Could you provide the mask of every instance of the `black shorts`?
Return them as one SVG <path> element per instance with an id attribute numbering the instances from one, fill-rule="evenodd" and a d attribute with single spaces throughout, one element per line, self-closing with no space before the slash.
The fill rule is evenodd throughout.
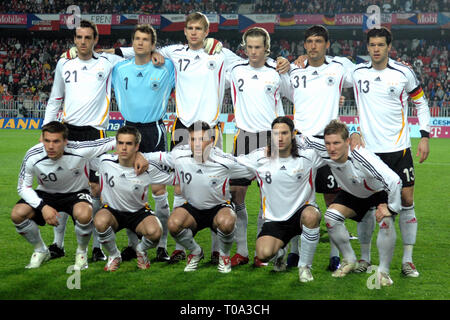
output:
<path id="1" fill-rule="evenodd" d="M 143 153 L 154 152 L 160 151 L 165 153 L 167 150 L 167 134 L 165 126 L 163 120 L 160 120 L 156 122 L 146 123 L 137 123 L 126 121 L 126 125 L 136 127 L 141 134 L 141 140 L 139 148 L 139 151 Z"/>
<path id="2" fill-rule="evenodd" d="M 357 216 L 350 218 L 355 221 L 360 222 L 368 211 L 370 209 L 376 206 L 381 203 L 388 203 L 388 194 L 384 191 L 378 192 L 367 198 L 359 198 L 341 189 L 337 194 L 337 195 L 333 203 L 340 204 L 354 210 Z"/>
<path id="3" fill-rule="evenodd" d="M 59 212 L 65 212 L 71 216 L 73 220 L 73 207 L 76 203 L 81 202 L 86 202 L 92 205 L 92 200 L 88 190 L 84 189 L 74 193 L 57 193 L 53 194 L 38 190 L 35 191 L 41 199 L 43 199 L 44 203 L 52 207 Z M 40 210 L 33 208 L 35 213 L 32 219 L 34 221 L 40 226 L 44 226 L 46 223 Z M 27 203 L 25 200 L 21 199 L 16 204 L 23 203 Z"/>
<path id="4" fill-rule="evenodd" d="M 89 126 L 77 126 L 66 123 L 65 124 L 68 129 L 68 140 L 73 141 L 90 141 L 99 139 L 106 138 L 106 131 L 97 129 L 93 127 Z M 99 183 L 99 178 L 94 170 L 90 170 L 89 177 L 89 182 Z"/>
<path id="5" fill-rule="evenodd" d="M 403 150 L 395 152 L 387 153 L 377 153 L 375 154 L 394 171 L 401 178 L 403 187 L 408 187 L 414 185 L 415 175 L 413 161 L 410 148 L 408 148 Z"/>
<path id="6" fill-rule="evenodd" d="M 170 150 L 172 150 L 178 145 L 184 145 L 189 143 L 189 135 L 188 128 L 180 121 L 178 116 L 174 121 L 172 128 Z M 221 149 L 222 149 L 222 131 L 220 123 L 212 128 L 212 135 L 214 138 L 214 145 Z"/>
<path id="7" fill-rule="evenodd" d="M 317 170 L 316 180 L 315 178 L 315 184 L 316 192 L 318 193 L 329 194 L 333 194 L 337 193 L 340 189 L 337 184 L 337 182 L 331 171 L 330 167 L 328 165 L 321 167 Z"/>
<path id="8" fill-rule="evenodd" d="M 260 232 L 257 237 L 267 236 L 271 236 L 281 240 L 284 248 L 294 236 L 300 235 L 302 231 L 300 222 L 302 213 L 305 208 L 312 205 L 308 204 L 303 206 L 294 213 L 288 220 L 284 221 L 268 221 L 264 223 Z"/>
<path id="9" fill-rule="evenodd" d="M 218 205 L 212 208 L 208 209 L 201 210 L 194 207 L 188 203 L 186 203 L 179 207 L 181 207 L 188 211 L 191 216 L 193 217 L 196 222 L 197 226 L 196 230 L 194 231 L 194 235 L 199 231 L 205 228 L 209 228 L 215 232 L 217 231 L 213 229 L 213 222 L 214 218 L 217 214 L 222 208 L 229 208 L 233 210 L 233 205 L 226 203 Z"/>
<path id="10" fill-rule="evenodd" d="M 248 132 L 243 130 L 239 129 L 237 133 L 234 138 L 233 149 L 233 155 L 238 156 L 243 154 L 246 155 L 259 148 L 266 147 L 271 136 L 271 131 L 266 131 L 255 133 Z M 230 186 L 249 186 L 252 180 L 247 179 L 243 178 L 244 179 L 230 179 Z"/>
<path id="11" fill-rule="evenodd" d="M 108 210 L 116 219 L 118 223 L 118 228 L 114 231 L 117 232 L 124 228 L 129 229 L 135 232 L 137 227 L 146 217 L 151 216 L 155 216 L 154 212 L 148 207 L 145 207 L 138 211 L 134 212 L 127 212 L 116 210 L 112 208 L 105 204 L 102 208 Z"/>

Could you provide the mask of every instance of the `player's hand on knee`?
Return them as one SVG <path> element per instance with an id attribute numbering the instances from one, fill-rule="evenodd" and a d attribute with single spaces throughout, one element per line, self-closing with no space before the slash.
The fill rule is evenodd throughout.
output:
<path id="1" fill-rule="evenodd" d="M 71 47 L 71 48 L 63 53 L 60 57 L 61 58 L 65 58 L 69 60 L 74 59 L 78 56 L 78 52 L 76 47 Z"/>
<path id="2" fill-rule="evenodd" d="M 165 59 L 163 55 L 162 55 L 158 52 L 154 51 L 153 53 L 152 51 L 152 57 L 151 55 L 152 63 L 156 66 L 160 66 L 164 65 Z"/>
<path id="3" fill-rule="evenodd" d="M 212 38 L 206 38 L 204 41 L 204 51 L 210 55 L 213 55 L 221 52 L 223 47 L 222 43 L 216 39 Z"/>
<path id="4" fill-rule="evenodd" d="M 276 61 L 277 61 L 276 70 L 278 73 L 283 74 L 289 72 L 290 68 L 290 65 L 289 60 L 286 59 L 286 58 L 279 56 Z"/>
<path id="5" fill-rule="evenodd" d="M 60 215 L 57 210 L 56 210 L 52 207 L 48 205 L 44 205 L 44 206 L 42 209 L 42 213 L 43 217 L 47 224 L 54 226 L 58 226 L 58 219 L 60 216 Z"/>
<path id="6" fill-rule="evenodd" d="M 376 220 L 378 223 L 382 221 L 383 218 L 392 216 L 392 215 L 388 208 L 386 203 L 382 203 L 378 205 L 375 214 Z"/>

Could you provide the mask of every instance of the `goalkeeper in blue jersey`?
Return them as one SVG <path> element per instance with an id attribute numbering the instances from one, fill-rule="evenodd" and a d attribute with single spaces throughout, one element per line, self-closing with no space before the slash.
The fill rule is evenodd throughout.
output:
<path id="1" fill-rule="evenodd" d="M 137 25 L 132 36 L 132 44 L 135 54 L 133 59 L 120 62 L 114 67 L 112 75 L 112 83 L 120 111 L 127 124 L 136 127 L 142 135 L 142 140 L 139 151 L 146 152 L 167 151 L 166 130 L 163 121 L 170 95 L 175 85 L 175 73 L 173 64 L 168 58 L 162 66 L 153 65 L 151 55 L 155 48 L 156 40 L 156 31 L 149 25 Z M 152 185 L 152 195 L 155 201 L 155 212 L 163 226 L 163 233 L 157 249 L 157 261 L 169 261 L 167 250 L 167 221 L 170 211 L 165 185 Z M 122 253 L 122 260 L 129 260 L 136 257 L 135 250 L 138 240 L 135 233 L 127 229 L 129 244 Z"/>

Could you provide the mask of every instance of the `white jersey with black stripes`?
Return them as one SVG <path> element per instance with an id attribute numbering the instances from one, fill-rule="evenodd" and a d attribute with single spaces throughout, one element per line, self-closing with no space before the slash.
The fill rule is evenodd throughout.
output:
<path id="1" fill-rule="evenodd" d="M 34 178 L 36 178 L 38 185 L 36 189 L 42 191 L 53 194 L 57 193 L 61 194 L 77 192 L 83 189 L 89 189 L 89 160 L 115 148 L 116 142 L 115 138 L 106 138 L 92 141 L 78 142 L 70 141 L 64 149 L 64 153 L 58 160 L 53 160 L 49 158 L 42 143 L 36 145 L 28 150 L 23 160 L 19 175 L 18 184 L 18 193 L 31 207 L 36 208 L 40 205 L 42 200 L 32 188 Z"/>
<path id="2" fill-rule="evenodd" d="M 419 119 L 420 129 L 430 133 L 430 114 L 428 104 L 415 73 L 408 67 L 389 58 L 386 69 L 380 70 L 375 69 L 370 62 L 357 65 L 352 75 L 355 97 L 357 103 L 361 133 L 369 150 L 378 153 L 385 153 L 403 150 L 411 146 L 408 122 L 408 97 L 411 96 Z"/>
<path id="3" fill-rule="evenodd" d="M 255 177 L 247 168 L 237 162 L 235 158 L 216 147 L 212 147 L 208 158 L 205 162 L 199 163 L 194 159 L 189 145 L 183 145 L 177 147 L 170 152 L 163 152 L 145 153 L 144 156 L 149 160 L 158 162 L 174 169 L 177 182 L 180 186 L 182 195 L 187 202 L 196 208 L 200 210 L 210 209 L 218 205 L 230 202 L 231 196 L 229 190 L 229 179 L 245 178 L 250 179 Z"/>
<path id="4" fill-rule="evenodd" d="M 99 130 L 106 130 L 108 126 L 111 97 L 111 73 L 115 64 L 123 60 L 120 56 L 104 53 L 99 54 L 94 53 L 92 58 L 88 60 L 82 60 L 78 58 L 72 59 L 61 58 L 58 62 L 56 67 L 53 85 L 50 97 L 47 105 L 43 124 L 56 120 L 61 106 L 63 103 L 62 121 L 69 124 L 79 126 L 91 126 Z"/>
<path id="5" fill-rule="evenodd" d="M 401 196 L 402 182 L 399 176 L 382 161 L 377 155 L 365 148 L 361 147 L 352 151 L 349 149 L 349 155 L 346 163 L 338 163 L 330 159 L 323 140 L 309 136 L 303 136 L 303 142 L 309 147 L 313 148 L 321 157 L 324 162 L 328 164 L 340 188 L 345 191 L 359 198 L 367 198 L 376 193 L 385 190 L 388 195 L 388 206 L 390 210 L 399 213 L 401 209 Z"/>
<path id="6" fill-rule="evenodd" d="M 105 154 L 94 160 L 96 163 L 93 165 L 99 170 L 102 203 L 107 205 L 116 210 L 127 212 L 135 212 L 141 209 L 147 204 L 148 194 L 148 189 L 151 184 L 165 184 L 172 185 L 174 181 L 174 174 L 167 171 L 160 164 L 150 161 L 148 170 L 137 176 L 133 167 L 125 167 L 119 164 L 118 155 Z"/>
<path id="7" fill-rule="evenodd" d="M 286 74 L 280 75 L 276 70 L 276 62 L 269 58 L 263 66 L 259 68 L 255 68 L 251 66 L 248 60 L 237 62 L 230 68 L 227 74 L 227 80 L 230 85 L 236 124 L 237 128 L 253 133 L 267 131 L 271 131 L 271 123 L 276 117 L 285 115 L 281 97 L 289 94 L 289 76 Z"/>

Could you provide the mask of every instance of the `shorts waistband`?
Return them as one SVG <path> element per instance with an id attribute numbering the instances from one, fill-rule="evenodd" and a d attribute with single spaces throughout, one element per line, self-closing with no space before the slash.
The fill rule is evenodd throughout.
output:
<path id="1" fill-rule="evenodd" d="M 128 125 L 136 127 L 151 127 L 155 126 L 159 124 L 164 124 L 163 120 L 161 118 L 160 120 L 153 122 L 145 123 L 137 122 L 137 123 L 125 120 L 125 124 Z"/>

